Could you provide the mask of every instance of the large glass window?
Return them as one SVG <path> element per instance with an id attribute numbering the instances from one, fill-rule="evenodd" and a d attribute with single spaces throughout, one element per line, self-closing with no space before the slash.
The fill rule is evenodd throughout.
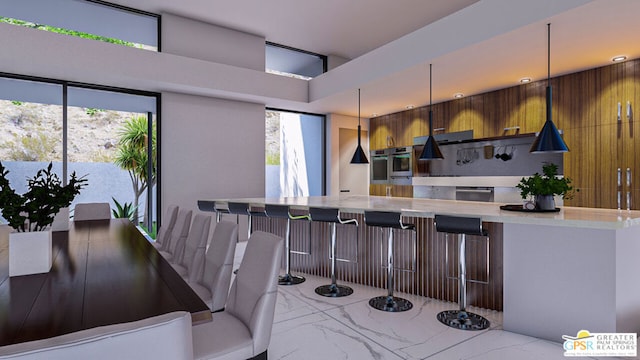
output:
<path id="1" fill-rule="evenodd" d="M 13 188 L 19 193 L 25 193 L 27 184 L 25 179 L 33 177 L 37 171 L 52 162 L 54 172 L 62 179 L 63 137 L 62 85 L 6 78 L 0 78 L 0 160 L 9 172 L 8 177 Z"/>
<path id="2" fill-rule="evenodd" d="M 3 0 L 0 4 L 0 22 L 8 23 L 59 33 L 156 51 L 159 50 L 158 32 L 159 16 L 157 15 L 117 5 L 95 0 Z"/>
<path id="3" fill-rule="evenodd" d="M 63 179 L 73 172 L 88 179 L 88 186 L 75 198 L 72 209 L 76 203 L 93 202 L 108 202 L 116 210 L 116 201 L 122 205 L 126 203 L 137 205 L 137 210 L 132 219 L 142 222 L 153 233 L 152 225 L 156 218 L 156 136 L 156 96 L 109 90 L 98 87 L 89 88 L 64 82 L 54 83 L 8 78 L 0 78 L 0 160 L 9 171 L 11 184 L 20 194 L 26 190 L 26 179 L 33 177 L 38 170 L 53 162 L 55 172 Z"/>
<path id="4" fill-rule="evenodd" d="M 266 71 L 275 74 L 300 78 L 309 80 L 327 71 L 327 61 L 326 56 L 321 55 L 272 43 L 266 43 Z"/>
<path id="5" fill-rule="evenodd" d="M 324 169 L 324 140 L 325 117 L 321 115 L 306 114 L 275 110 L 266 110 L 266 186 L 265 193 L 267 197 L 320 196 L 325 194 Z"/>

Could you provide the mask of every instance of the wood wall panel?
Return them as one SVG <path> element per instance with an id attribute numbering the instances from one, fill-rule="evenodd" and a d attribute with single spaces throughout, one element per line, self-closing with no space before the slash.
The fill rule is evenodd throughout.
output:
<path id="1" fill-rule="evenodd" d="M 640 114 L 640 58 L 551 79 L 552 91 L 552 118 L 557 127 L 563 131 L 571 152 L 564 154 L 564 175 L 572 178 L 576 187 L 580 189 L 573 199 L 566 200 L 565 205 L 612 208 L 617 207 L 617 167 L 626 172 L 627 167 L 632 170 L 632 191 L 640 190 L 640 119 L 636 112 Z M 452 132 L 473 129 L 475 138 L 489 137 L 515 134 L 515 131 L 504 132 L 504 128 L 518 126 L 520 133 L 538 132 L 546 119 L 546 93 L 547 79 L 539 81 L 445 102 L 433 105 L 434 128 L 444 127 L 446 132 Z M 370 126 L 381 131 L 372 132 L 372 149 L 385 148 L 387 134 L 396 140 L 395 146 L 412 146 L 413 137 L 428 135 L 428 105 L 420 108 L 387 115 L 371 119 Z M 632 102 L 632 119 L 626 119 L 626 101 Z M 622 104 L 622 120 L 617 122 L 617 102 Z M 640 199 L 634 196 L 632 209 L 640 209 Z M 371 195 L 378 189 L 372 187 Z"/>
<path id="2" fill-rule="evenodd" d="M 394 290 L 457 303 L 458 295 L 458 282 L 447 276 L 457 276 L 457 245 L 455 236 L 436 232 L 433 219 L 406 217 L 402 221 L 416 224 L 416 231 L 394 230 Z M 386 262 L 388 233 L 379 228 L 364 225 L 364 214 L 342 213 L 343 218 L 355 218 L 360 226 L 337 225 L 337 254 L 336 277 L 338 282 L 345 281 L 380 288 L 380 294 L 386 294 L 387 274 Z M 488 284 L 468 283 L 467 288 L 468 304 L 501 312 L 503 308 L 502 233 L 502 224 L 483 223 L 489 234 L 489 278 L 485 276 L 486 266 L 485 245 L 486 238 L 473 236 L 467 237 L 467 266 L 469 279 L 487 280 Z M 330 223 L 291 221 L 291 250 L 298 252 L 291 255 L 291 269 L 294 274 L 302 273 L 326 277 L 329 284 L 330 270 L 329 246 L 330 242 Z M 287 220 L 256 217 L 253 221 L 253 231 L 260 230 L 270 232 L 285 237 Z M 450 245 L 447 254 L 447 241 Z"/>

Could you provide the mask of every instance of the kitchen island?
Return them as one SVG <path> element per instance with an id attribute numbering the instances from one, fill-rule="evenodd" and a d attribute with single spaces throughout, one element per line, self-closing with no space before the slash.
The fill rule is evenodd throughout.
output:
<path id="1" fill-rule="evenodd" d="M 218 206 L 223 207 L 226 201 L 248 202 L 257 209 L 267 204 L 288 204 L 293 211 L 303 211 L 309 207 L 335 207 L 362 220 L 361 214 L 366 210 L 398 211 L 417 224 L 417 241 L 413 245 L 409 234 L 399 243 L 397 289 L 431 297 L 455 301 L 455 280 L 448 280 L 445 246 L 438 247 L 439 243 L 450 241 L 433 229 L 434 214 L 480 217 L 490 233 L 488 282 L 493 286 L 488 291 L 469 289 L 474 305 L 503 311 L 503 325 L 505 330 L 561 342 L 563 335 L 575 336 L 580 329 L 596 332 L 640 332 L 640 290 L 636 285 L 637 276 L 640 272 L 640 211 L 619 211 L 615 210 L 565 207 L 554 213 L 530 213 L 501 210 L 499 203 L 364 196 L 339 196 L 341 197 L 258 198 L 217 200 Z M 364 266 L 362 262 L 373 260 L 372 269 L 382 267 L 382 236 L 362 225 L 358 235 L 360 245 L 350 263 L 357 268 Z M 363 276 L 366 284 L 383 288 L 384 277 L 375 272 Z M 314 242 L 324 241 L 326 230 L 313 231 L 324 236 L 304 239 L 301 243 L 310 254 Z M 316 255 L 313 264 L 292 265 L 294 270 L 305 272 L 322 262 Z M 293 237 L 303 237 L 312 231 L 299 225 L 300 231 L 292 231 Z M 353 281 L 349 272 L 343 268 L 342 280 Z M 481 257 L 467 260 L 481 264 L 486 260 Z M 254 230 L 267 228 L 254 221 Z M 402 282 L 416 283 L 415 291 Z M 277 224 L 268 228 L 273 232 Z M 474 275 L 482 277 L 482 270 Z M 321 253 L 320 259 L 327 253 Z"/>

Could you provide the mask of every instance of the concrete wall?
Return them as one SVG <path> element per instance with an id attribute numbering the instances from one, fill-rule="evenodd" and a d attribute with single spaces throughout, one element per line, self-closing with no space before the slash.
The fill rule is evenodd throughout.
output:
<path id="1" fill-rule="evenodd" d="M 340 192 L 339 184 L 340 186 L 339 145 L 339 134 L 340 128 L 357 129 L 358 123 L 358 118 L 336 114 L 328 114 L 326 124 L 327 128 L 326 132 L 327 136 L 326 174 L 327 195 L 332 196 L 338 196 Z M 361 119 L 361 125 L 362 131 L 369 131 L 369 119 Z M 368 149 L 369 139 L 362 137 L 363 147 Z M 368 194 L 368 183 L 362 185 L 367 188 L 366 194 Z"/>
<path id="2" fill-rule="evenodd" d="M 162 179 L 160 192 L 164 209 L 169 204 L 176 204 L 182 207 L 197 209 L 196 203 L 198 199 L 264 196 L 265 182 L 265 105 L 168 92 L 163 92 L 162 98 L 161 163 Z M 162 14 L 162 51 L 177 55 L 255 70 L 264 71 L 265 39 L 260 37 L 169 14 Z"/>
<path id="3" fill-rule="evenodd" d="M 161 196 L 165 207 L 169 204 L 176 204 L 182 207 L 197 209 L 196 200 L 201 199 L 240 197 L 264 197 L 265 181 L 265 109 L 263 105 L 172 93 L 164 93 L 162 99 L 162 131 L 161 135 L 162 153 L 161 165 L 162 173 Z"/>
<path id="4" fill-rule="evenodd" d="M 223 64 L 262 71 L 265 71 L 265 38 L 190 19 L 167 13 L 162 13 L 162 52 Z"/>

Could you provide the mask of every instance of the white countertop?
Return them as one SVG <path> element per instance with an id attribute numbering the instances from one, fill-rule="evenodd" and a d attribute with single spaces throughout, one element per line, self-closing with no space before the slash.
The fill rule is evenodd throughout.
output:
<path id="1" fill-rule="evenodd" d="M 432 177 L 412 177 L 412 186 L 461 186 L 496 187 L 514 187 L 519 183 L 523 176 L 457 176 L 453 177 L 445 176 L 434 176 Z"/>
<path id="2" fill-rule="evenodd" d="M 498 203 L 408 198 L 373 196 L 342 195 L 333 197 L 321 197 L 261 198 L 227 199 L 211 200 L 224 203 L 228 201 L 241 202 L 247 202 L 255 206 L 260 206 L 266 203 L 289 205 L 293 208 L 324 207 L 340 208 L 343 212 L 361 213 L 367 210 L 390 211 L 401 211 L 405 216 L 432 217 L 436 214 L 442 214 L 460 216 L 481 217 L 483 221 L 490 222 L 559 226 L 604 229 L 620 229 L 632 226 L 640 225 L 640 211 L 571 207 L 562 207 L 558 213 L 534 213 L 502 210 L 498 207 L 504 204 Z"/>

